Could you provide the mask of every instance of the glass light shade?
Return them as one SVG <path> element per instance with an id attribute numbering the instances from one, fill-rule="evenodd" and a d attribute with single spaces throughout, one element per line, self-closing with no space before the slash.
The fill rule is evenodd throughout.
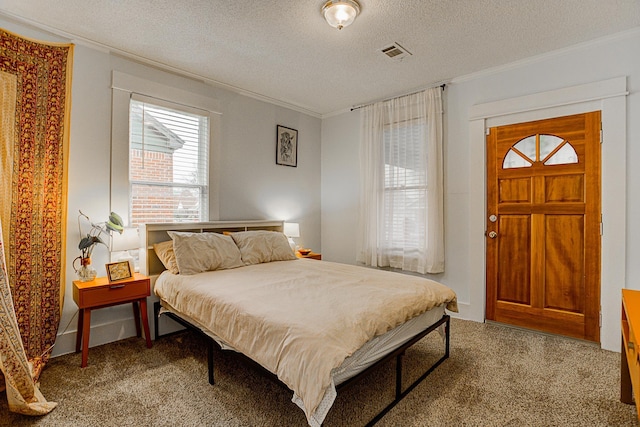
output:
<path id="1" fill-rule="evenodd" d="M 139 256 L 138 251 L 142 245 L 141 245 L 139 233 L 137 226 L 130 228 L 124 228 L 122 234 L 118 233 L 111 233 L 111 245 L 110 249 L 111 253 L 111 262 L 122 261 L 128 261 L 132 272 L 136 271 L 136 258 Z M 131 255 L 130 250 L 135 250 L 135 258 Z"/>
<path id="2" fill-rule="evenodd" d="M 328 24 L 336 28 L 341 29 L 353 23 L 360 11 L 360 6 L 356 0 L 342 0 L 340 1 L 327 1 L 323 7 L 322 10 L 324 17 Z"/>
<path id="3" fill-rule="evenodd" d="M 133 249 L 138 249 L 141 247 L 139 234 L 137 227 L 133 228 L 124 228 L 123 232 L 122 234 L 116 233 L 111 233 L 111 252 L 127 251 Z"/>
<path id="4" fill-rule="evenodd" d="M 285 222 L 284 225 L 283 233 L 288 237 L 300 237 L 299 224 L 297 223 L 289 223 Z"/>

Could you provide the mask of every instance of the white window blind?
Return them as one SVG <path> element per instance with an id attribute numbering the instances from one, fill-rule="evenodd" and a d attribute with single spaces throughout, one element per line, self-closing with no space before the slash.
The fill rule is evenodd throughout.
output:
<path id="1" fill-rule="evenodd" d="M 210 122 L 208 113 L 197 109 L 139 96 L 131 98 L 129 114 L 130 123 L 129 146 L 130 216 L 132 226 L 143 223 L 205 221 L 208 217 L 208 161 Z"/>
<path id="2" fill-rule="evenodd" d="M 427 167 L 426 150 L 424 142 L 426 138 L 426 120 L 411 120 L 393 126 L 393 130 L 386 129 L 384 133 L 385 159 L 384 193 L 384 245 L 387 249 L 391 258 L 412 253 L 416 258 L 426 236 L 426 222 L 422 219 L 426 217 L 427 207 Z"/>

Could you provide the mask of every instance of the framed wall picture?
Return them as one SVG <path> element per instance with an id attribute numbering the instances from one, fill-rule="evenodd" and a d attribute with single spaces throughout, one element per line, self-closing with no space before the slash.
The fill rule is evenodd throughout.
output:
<path id="1" fill-rule="evenodd" d="M 131 278 L 133 275 L 131 271 L 129 261 L 120 261 L 122 262 L 107 263 L 106 266 L 107 274 L 109 282 L 117 281 Z"/>
<path id="2" fill-rule="evenodd" d="M 276 164 L 286 166 L 297 167 L 297 154 L 298 132 L 297 130 L 278 125 L 277 130 L 276 159 Z"/>

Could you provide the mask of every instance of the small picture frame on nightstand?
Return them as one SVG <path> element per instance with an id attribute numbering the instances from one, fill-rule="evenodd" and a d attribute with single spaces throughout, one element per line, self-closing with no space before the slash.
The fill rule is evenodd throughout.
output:
<path id="1" fill-rule="evenodd" d="M 124 280 L 133 277 L 130 267 L 129 261 L 120 261 L 122 262 L 107 263 L 106 266 L 107 274 L 109 282 Z"/>

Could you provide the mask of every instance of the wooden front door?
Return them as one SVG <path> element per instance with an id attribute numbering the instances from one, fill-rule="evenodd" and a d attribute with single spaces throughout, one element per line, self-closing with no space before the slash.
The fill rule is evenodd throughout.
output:
<path id="1" fill-rule="evenodd" d="M 487 279 L 486 319 L 592 341 L 599 342 L 600 284 L 601 185 L 600 174 L 600 111 L 501 127 L 491 128 L 487 137 Z"/>

